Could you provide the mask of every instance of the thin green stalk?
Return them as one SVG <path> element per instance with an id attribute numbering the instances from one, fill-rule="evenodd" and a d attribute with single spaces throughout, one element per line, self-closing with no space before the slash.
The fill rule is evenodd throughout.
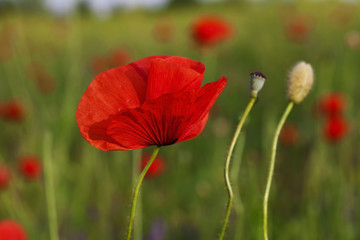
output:
<path id="1" fill-rule="evenodd" d="M 132 189 L 135 189 L 140 170 L 141 170 L 141 159 L 142 151 L 141 149 L 137 149 L 132 151 L 132 171 L 133 169 L 132 176 L 132 181 L 133 185 Z M 140 240 L 142 237 L 142 202 L 141 193 L 139 193 L 138 199 L 138 203 L 136 209 L 137 215 L 135 219 L 134 217 L 134 240 Z"/>
<path id="2" fill-rule="evenodd" d="M 51 151 L 52 147 L 52 137 L 50 133 L 46 132 L 44 137 L 43 150 L 44 171 L 45 179 L 45 184 L 46 196 L 48 215 L 49 220 L 49 224 L 50 240 L 59 240 L 58 233 L 57 215 L 56 210 L 55 193 L 54 180 L 54 176 L 53 171 Z"/>
<path id="3" fill-rule="evenodd" d="M 18 211 L 17 213 L 17 208 L 14 207 L 13 201 L 11 201 L 10 197 L 8 192 L 2 192 L 1 197 L 2 197 L 2 201 L 1 205 L 6 209 L 9 215 L 12 219 L 19 216 Z"/>
<path id="4" fill-rule="evenodd" d="M 273 141 L 272 145 L 272 149 L 271 156 L 269 172 L 267 180 L 266 188 L 264 196 L 263 209 L 263 228 L 264 240 L 268 240 L 267 226 L 268 206 L 268 202 L 271 185 L 272 181 L 275 164 L 276 149 L 279 135 L 282 128 L 288 116 L 294 105 L 295 104 L 291 101 L 290 101 L 278 124 Z"/>
<path id="5" fill-rule="evenodd" d="M 224 236 L 227 225 L 231 210 L 233 199 L 233 191 L 231 185 L 229 174 L 229 169 L 231 157 L 237 140 L 240 133 L 243 125 L 246 119 L 256 100 L 256 97 L 251 97 L 251 98 L 246 108 L 244 113 L 241 118 L 237 127 L 230 145 L 225 164 L 224 175 L 225 180 L 229 198 L 228 197 L 228 202 L 226 212 L 222 229 L 219 239 L 220 240 L 222 240 Z"/>
<path id="6" fill-rule="evenodd" d="M 233 201 L 234 209 L 237 216 L 237 223 L 235 231 L 234 239 L 240 239 L 241 234 L 243 226 L 243 221 L 242 223 L 244 209 L 241 197 L 240 198 L 240 193 L 238 181 L 238 178 L 240 174 L 242 159 L 242 157 L 245 145 L 245 134 L 241 134 L 243 135 L 239 135 L 239 137 L 237 145 L 234 150 L 234 155 L 233 160 L 232 169 L 230 172 L 231 177 L 232 175 L 232 180 L 234 184 L 233 185 L 234 200 Z"/>
<path id="7" fill-rule="evenodd" d="M 137 199 L 139 194 L 141 184 L 148 170 L 155 159 L 160 149 L 160 146 L 157 146 L 154 150 L 152 155 L 148 161 L 145 167 L 141 173 L 137 182 L 133 193 L 133 197 L 130 215 L 128 227 L 127 238 L 125 239 L 129 240 L 131 239 L 131 235 L 133 222 Z"/>

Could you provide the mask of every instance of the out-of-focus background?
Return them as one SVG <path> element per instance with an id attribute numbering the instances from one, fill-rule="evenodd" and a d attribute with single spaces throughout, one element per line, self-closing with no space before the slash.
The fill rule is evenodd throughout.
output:
<path id="1" fill-rule="evenodd" d="M 144 180 L 134 239 L 187 239 L 216 239 L 221 229 L 227 198 L 223 175 L 226 152 L 236 125 L 249 99 L 249 72 L 260 71 L 267 76 L 266 83 L 247 121 L 236 148 L 231 168 L 232 181 L 235 189 L 235 201 L 225 239 L 262 239 L 262 202 L 270 156 L 271 143 L 276 125 L 287 103 L 286 92 L 286 76 L 296 62 L 303 60 L 312 64 L 315 74 L 315 84 L 308 97 L 293 110 L 280 136 L 274 181 L 269 204 L 269 225 L 270 237 L 277 240 L 360 239 L 360 167 L 359 128 L 360 114 L 356 102 L 360 102 L 360 33 L 359 4 L 355 1 L 276 1 L 114 0 L 91 0 L 87 1 L 63 0 L 0 0 L 0 219 L 13 219 L 22 225 L 31 240 L 49 239 L 44 170 L 45 161 L 52 161 L 58 225 L 60 239 L 80 240 L 89 239 L 122 239 L 126 232 L 134 176 L 140 171 L 134 163 L 135 156 L 148 154 L 153 148 L 133 151 L 103 152 L 91 146 L 81 137 L 76 123 L 75 112 L 80 99 L 89 84 L 98 73 L 148 56 L 162 54 L 183 56 L 203 62 L 206 68 L 204 83 L 216 81 L 224 75 L 228 80 L 228 84 L 211 111 L 209 120 L 202 134 L 196 139 L 161 148 L 158 166 Z"/>

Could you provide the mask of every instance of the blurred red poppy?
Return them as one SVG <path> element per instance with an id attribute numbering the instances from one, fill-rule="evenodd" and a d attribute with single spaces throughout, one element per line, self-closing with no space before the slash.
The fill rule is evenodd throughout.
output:
<path id="1" fill-rule="evenodd" d="M 298 129 L 297 129 L 296 125 L 295 125 L 291 123 L 286 123 L 283 127 L 280 134 L 280 142 L 284 145 L 289 146 L 294 144 L 298 141 L 299 135 Z"/>
<path id="2" fill-rule="evenodd" d="M 205 46 L 214 45 L 228 39 L 232 34 L 233 31 L 231 26 L 228 22 L 221 18 L 216 16 L 202 16 L 195 21 L 192 26 L 192 35 L 197 44 L 201 46 Z"/>
<path id="3" fill-rule="evenodd" d="M 356 8 L 355 8 L 350 4 L 345 3 L 341 3 L 330 13 L 329 18 L 329 20 L 337 27 L 343 27 L 347 25 L 356 15 Z"/>
<path id="4" fill-rule="evenodd" d="M 6 187 L 7 187 L 11 180 L 11 172 L 9 168 L 3 165 L 0 165 L 0 190 Z"/>
<path id="5" fill-rule="evenodd" d="M 25 231 L 21 225 L 14 221 L 9 219 L 4 220 L 0 221 L 0 239 L 3 240 L 27 240 L 26 232 Z"/>
<path id="6" fill-rule="evenodd" d="M 0 49 L 1 47 L 0 56 L 0 62 L 10 60 L 13 55 L 13 53 L 12 46 L 7 42 L 3 39 L 0 38 Z"/>
<path id="7" fill-rule="evenodd" d="M 98 74 L 99 73 L 107 70 L 108 69 L 107 65 L 108 67 L 107 59 L 103 56 L 97 56 L 93 58 L 91 62 L 91 69 L 94 74 Z"/>
<path id="8" fill-rule="evenodd" d="M 10 23 L 6 23 L 4 24 L 3 24 L 1 29 L 0 32 L 0 39 L 1 39 L 10 44 L 13 44 L 18 38 L 19 33 L 17 28 L 14 24 Z"/>
<path id="9" fill-rule="evenodd" d="M 320 109 L 323 114 L 328 117 L 333 117 L 341 115 L 343 113 L 345 106 L 345 100 L 342 94 L 338 93 L 329 93 L 321 98 L 320 101 Z"/>
<path id="10" fill-rule="evenodd" d="M 35 61 L 30 64 L 29 64 L 27 68 L 27 72 L 29 76 L 35 83 L 41 93 L 45 94 L 49 94 L 53 92 L 56 88 L 56 81 L 49 73 L 43 64 Z"/>
<path id="11" fill-rule="evenodd" d="M 166 17 L 161 17 L 155 24 L 153 30 L 153 35 L 155 39 L 156 40 L 161 43 L 166 43 L 170 42 L 173 38 L 174 32 L 174 24 L 171 19 L 172 18 Z"/>
<path id="12" fill-rule="evenodd" d="M 312 23 L 308 17 L 304 16 L 293 16 L 289 18 L 288 18 L 286 23 L 285 26 L 285 33 L 287 37 L 291 42 L 298 43 L 302 43 L 306 41 L 312 31 Z"/>
<path id="13" fill-rule="evenodd" d="M 18 167 L 20 172 L 21 173 L 23 177 L 30 180 L 39 178 L 42 172 L 42 165 L 40 160 L 35 156 L 25 156 L 20 159 Z"/>
<path id="14" fill-rule="evenodd" d="M 174 56 L 150 56 L 127 65 L 111 69 L 98 75 L 91 83 L 81 99 L 77 109 L 76 118 L 82 136 L 92 145 L 102 150 L 128 150 L 142 148 L 153 145 L 161 146 L 168 145 L 192 139 L 201 133 L 207 121 L 210 109 L 226 85 L 226 78 L 222 78 L 216 82 L 209 83 L 200 88 L 205 69 L 202 63 L 187 58 Z"/>
<path id="15" fill-rule="evenodd" d="M 109 67 L 108 69 L 124 65 L 128 63 L 131 58 L 131 56 L 130 52 L 122 48 L 120 48 L 113 50 L 110 57 L 109 58 Z"/>
<path id="16" fill-rule="evenodd" d="M 343 118 L 339 117 L 331 117 L 327 119 L 326 122 L 324 126 L 324 135 L 329 141 L 334 142 L 338 141 L 344 138 L 347 132 L 348 128 L 348 124 Z"/>
<path id="17" fill-rule="evenodd" d="M 164 159 L 159 156 L 157 156 L 151 165 L 147 173 L 146 172 L 146 177 L 151 178 L 155 177 L 159 175 L 164 171 L 166 166 L 165 163 Z M 141 162 L 141 171 L 144 169 L 149 160 L 151 156 L 151 154 L 147 154 L 143 156 Z"/>
<path id="18" fill-rule="evenodd" d="M 15 42 L 17 38 L 18 33 L 16 27 L 13 25 L 8 23 L 4 23 L 0 31 L 0 50 L 1 48 L 0 55 L 0 62 L 3 61 L 9 60 L 13 55 L 13 45 Z"/>
<path id="19" fill-rule="evenodd" d="M 20 103 L 14 100 L 6 102 L 3 103 L 0 103 L 0 117 L 12 121 L 19 121 L 23 120 L 24 116 L 24 112 L 23 108 L 20 104 Z"/>
<path id="20" fill-rule="evenodd" d="M 120 66 L 124 65 L 130 61 L 131 57 L 131 55 L 129 51 L 124 48 L 117 48 L 108 56 L 101 56 L 95 57 L 92 59 L 91 66 L 91 70 L 92 70 L 94 74 L 98 74 L 109 69 Z"/>

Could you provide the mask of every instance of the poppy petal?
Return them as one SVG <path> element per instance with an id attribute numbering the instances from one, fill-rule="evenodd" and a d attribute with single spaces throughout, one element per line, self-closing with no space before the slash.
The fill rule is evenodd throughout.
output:
<path id="1" fill-rule="evenodd" d="M 200 88 L 201 84 L 204 74 L 205 69 L 204 65 L 200 62 L 194 61 L 190 59 L 182 57 L 170 57 L 166 59 L 156 59 L 152 60 L 150 69 L 149 74 L 147 90 L 146 95 L 146 99 L 149 100 L 154 99 L 164 94 L 171 93 L 188 90 L 196 88 Z"/>
<path id="2" fill-rule="evenodd" d="M 101 129 L 111 116 L 123 110 L 139 107 L 144 101 L 145 97 L 148 73 L 150 66 L 151 60 L 155 58 L 168 58 L 169 56 L 158 55 L 142 59 L 127 65 L 118 67 L 104 72 L 95 77 L 82 97 L 78 106 L 76 116 L 81 135 L 93 145 L 102 149 L 113 148 L 112 144 L 114 143 Z M 93 128 L 89 133 L 90 127 Z M 105 142 L 109 140 L 109 144 Z"/>
<path id="3" fill-rule="evenodd" d="M 188 129 L 189 130 L 185 132 L 181 138 L 179 138 L 179 141 L 185 141 L 190 140 L 198 136 L 203 130 L 208 120 L 209 116 L 208 112 L 202 119 L 192 124 L 191 125 Z"/>
<path id="4" fill-rule="evenodd" d="M 130 149 L 140 148 L 152 145 L 159 145 L 157 146 L 169 145 L 178 142 L 189 140 L 199 135 L 203 129 L 207 120 L 209 111 L 226 84 L 226 79 L 223 78 L 216 82 L 207 84 L 201 88 L 173 94 L 166 94 L 154 100 L 147 102 L 140 108 L 131 110 L 121 113 L 114 117 L 113 121 L 109 123 L 107 134 L 120 145 Z"/>
<path id="5" fill-rule="evenodd" d="M 189 124 L 186 130 L 179 139 L 178 141 L 184 141 L 189 140 L 199 135 L 203 129 L 207 121 L 208 116 L 207 116 L 211 108 L 222 91 L 226 85 L 227 78 L 222 77 L 221 79 L 216 82 L 209 83 L 200 88 L 196 96 L 197 96 L 196 100 L 193 104 L 193 107 L 190 114 L 188 113 L 191 117 Z"/>

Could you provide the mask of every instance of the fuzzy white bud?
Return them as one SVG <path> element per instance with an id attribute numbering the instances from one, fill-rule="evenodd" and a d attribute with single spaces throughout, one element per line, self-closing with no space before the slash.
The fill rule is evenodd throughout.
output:
<path id="1" fill-rule="evenodd" d="M 287 96 L 290 101 L 292 101 L 297 104 L 301 102 L 308 94 L 312 87 L 314 80 L 314 76 L 313 69 L 311 65 L 302 61 L 298 63 L 292 68 L 292 69 L 289 74 L 287 90 Z"/>

